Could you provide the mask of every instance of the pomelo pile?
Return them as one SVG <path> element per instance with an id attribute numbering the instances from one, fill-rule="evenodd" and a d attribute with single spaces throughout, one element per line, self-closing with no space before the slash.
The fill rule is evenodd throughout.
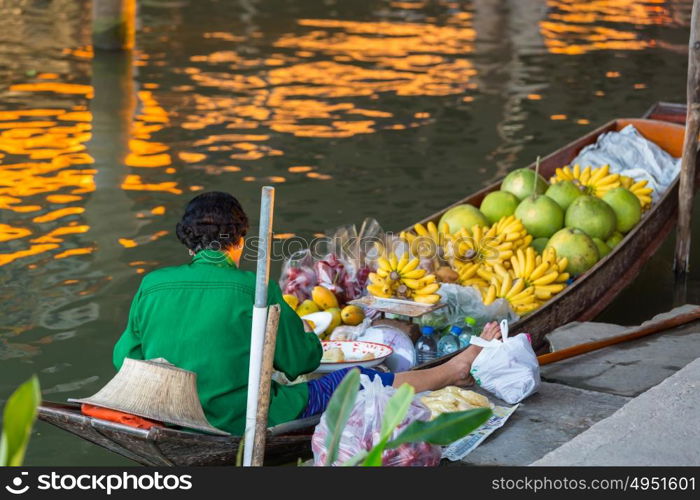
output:
<path id="1" fill-rule="evenodd" d="M 445 212 L 437 226 L 431 222 L 427 227 L 417 224 L 412 232 L 401 233 L 400 237 L 408 243 L 411 253 L 433 263 L 438 280 L 476 287 L 487 305 L 499 298 L 505 298 L 520 316 L 535 310 L 551 297 L 563 290 L 570 279 L 584 273 L 611 251 L 640 220 L 643 212 L 651 205 L 651 188 L 646 187 L 646 182 L 610 173 L 609 166 L 580 168 L 576 166 L 557 169 L 549 183 L 532 169 L 524 168 L 513 171 L 505 177 L 500 189 L 485 196 L 479 208 L 468 204 L 458 205 Z"/>

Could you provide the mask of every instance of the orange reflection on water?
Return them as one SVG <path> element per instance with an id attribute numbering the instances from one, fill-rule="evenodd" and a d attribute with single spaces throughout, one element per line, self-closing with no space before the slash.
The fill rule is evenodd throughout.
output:
<path id="1" fill-rule="evenodd" d="M 597 50 L 642 50 L 656 45 L 654 38 L 641 38 L 637 26 L 643 25 L 670 25 L 677 22 L 668 10 L 667 0 L 546 0 L 550 10 L 546 19 L 540 23 L 540 31 L 544 38 L 546 47 L 553 53 L 575 55 Z M 618 25 L 614 28 L 605 23 Z"/>

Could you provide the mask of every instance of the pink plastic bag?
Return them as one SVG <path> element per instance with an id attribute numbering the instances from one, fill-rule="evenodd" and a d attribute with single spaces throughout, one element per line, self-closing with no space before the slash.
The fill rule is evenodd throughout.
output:
<path id="1" fill-rule="evenodd" d="M 314 267 L 314 261 L 310 251 L 307 249 L 295 253 L 287 259 L 283 267 L 281 277 L 279 283 L 283 293 L 296 296 L 300 302 L 310 298 L 312 289 L 317 283 L 317 276 Z"/>
<path id="2" fill-rule="evenodd" d="M 364 390 L 360 391 L 342 435 L 337 460 L 331 465 L 340 465 L 362 451 L 367 451 L 379 442 L 382 418 L 387 403 L 396 390 L 391 387 L 384 387 L 379 376 L 370 382 L 369 377 L 361 374 L 361 384 Z M 408 443 L 393 449 L 385 450 L 382 456 L 382 466 L 437 466 L 441 458 L 441 447 L 425 443 Z M 319 466 L 326 465 L 327 451 L 325 446 L 327 433 L 326 416 L 325 412 L 315 430 L 312 440 L 312 447 L 315 465 Z M 410 406 L 405 418 L 393 433 L 392 438 L 396 437 L 406 427 L 415 420 L 427 421 L 430 417 L 430 411 L 420 403 L 413 401 Z"/>

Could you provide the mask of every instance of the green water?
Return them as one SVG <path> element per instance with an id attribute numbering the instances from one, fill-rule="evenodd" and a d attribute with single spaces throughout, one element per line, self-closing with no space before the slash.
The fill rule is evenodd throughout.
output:
<path id="1" fill-rule="evenodd" d="M 32 372 L 40 376 L 45 399 L 58 400 L 95 393 L 113 374 L 110 349 L 122 330 L 132 295 L 144 273 L 158 267 L 184 263 L 188 253 L 174 238 L 174 228 L 185 202 L 202 189 L 234 192 L 251 215 L 254 235 L 260 187 L 271 182 L 277 187 L 275 230 L 281 236 L 307 236 L 372 216 L 388 230 L 397 230 L 553 150 L 614 117 L 639 116 L 655 101 L 684 101 L 690 0 L 581 0 L 363 1 L 345 0 L 141 1 L 135 52 L 125 55 L 91 53 L 87 1 L 3 1 L 0 14 L 0 243 L 0 402 Z M 673 306 L 672 236 L 637 278 L 600 317 L 601 322 L 636 323 Z M 128 462 L 48 426 L 39 423 L 26 462 L 36 465 L 120 464 Z M 688 301 L 698 301 L 700 275 L 696 265 L 690 278 Z"/>

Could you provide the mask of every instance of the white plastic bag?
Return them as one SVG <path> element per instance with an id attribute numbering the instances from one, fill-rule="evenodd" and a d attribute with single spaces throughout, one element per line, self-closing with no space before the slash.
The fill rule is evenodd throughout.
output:
<path id="1" fill-rule="evenodd" d="M 473 335 L 470 343 L 484 348 L 474 361 L 470 372 L 479 386 L 510 404 L 516 404 L 538 390 L 540 383 L 539 365 L 527 335 L 523 333 L 510 337 L 508 335 L 508 323 L 504 319 L 501 323 L 502 340 L 494 339 L 489 341 Z"/>
<path id="2" fill-rule="evenodd" d="M 391 387 L 384 387 L 380 378 L 375 376 L 371 382 L 367 375 L 360 375 L 363 390 L 359 392 L 347 423 L 343 430 L 337 458 L 333 465 L 341 465 L 362 451 L 368 451 L 379 442 L 382 422 L 387 403 L 396 391 Z M 426 443 L 405 443 L 393 449 L 385 450 L 382 456 L 382 466 L 437 466 L 440 462 L 442 451 L 439 446 Z M 328 430 L 326 419 L 326 413 L 324 413 L 312 437 L 312 448 L 315 465 L 325 465 L 327 457 L 326 441 Z M 430 419 L 430 411 L 415 399 L 410 405 L 405 418 L 392 434 L 392 439 L 397 436 L 411 423 L 417 420 L 426 421 Z"/>

